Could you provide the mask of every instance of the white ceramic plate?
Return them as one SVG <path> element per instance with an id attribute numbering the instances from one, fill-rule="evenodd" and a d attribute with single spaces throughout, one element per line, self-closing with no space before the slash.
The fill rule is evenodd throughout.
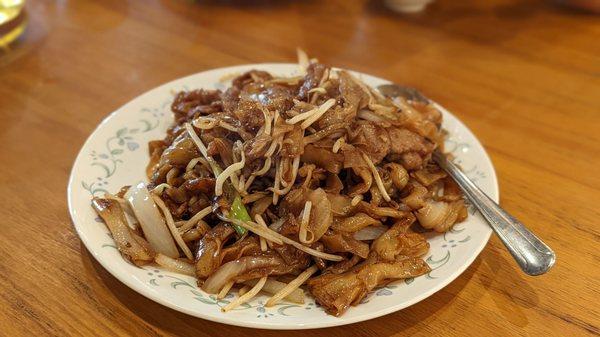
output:
<path id="1" fill-rule="evenodd" d="M 487 243 L 492 231 L 481 217 L 470 208 L 469 219 L 444 235 L 432 235 L 429 239 L 431 248 L 426 260 L 432 268 L 431 272 L 418 278 L 396 282 L 374 291 L 360 305 L 351 308 L 340 318 L 327 315 L 311 298 L 303 305 L 283 303 L 271 308 L 264 308 L 265 296 L 259 296 L 246 305 L 228 313 L 221 313 L 220 307 L 230 302 L 233 295 L 218 301 L 198 288 L 194 278 L 172 273 L 153 266 L 138 268 L 128 263 L 120 256 L 108 231 L 90 206 L 90 197 L 102 195 L 105 191 L 116 192 L 121 186 L 145 180 L 145 167 L 148 161 L 147 141 L 162 139 L 168 126 L 172 123 L 172 115 L 169 108 L 175 91 L 196 88 L 224 88 L 225 84 L 218 81 L 225 75 L 242 72 L 254 68 L 280 75 L 294 75 L 298 65 L 286 64 L 256 64 L 217 69 L 196 74 L 167 83 L 136 98 L 108 116 L 88 138 L 77 157 L 72 170 L 68 188 L 68 199 L 71 216 L 78 234 L 89 251 L 111 274 L 131 288 L 152 300 L 179 311 L 208 320 L 247 327 L 273 329 L 302 329 L 326 327 L 348 324 L 381 316 L 402 309 L 426 298 L 450 283 L 468 267 Z M 494 200 L 498 201 L 498 188 L 494 169 L 485 151 L 474 135 L 450 113 L 440 107 L 444 114 L 444 126 L 450 134 L 446 149 L 453 153 L 467 174 Z M 376 86 L 389 81 L 358 73 L 368 85 Z"/>

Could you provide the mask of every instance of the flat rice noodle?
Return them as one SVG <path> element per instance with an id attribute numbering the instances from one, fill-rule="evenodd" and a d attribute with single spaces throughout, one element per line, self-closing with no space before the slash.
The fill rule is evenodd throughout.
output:
<path id="1" fill-rule="evenodd" d="M 155 253 L 147 241 L 138 235 L 128 226 L 124 212 L 118 201 L 111 199 L 94 198 L 92 201 L 92 206 L 104 221 L 116 243 L 118 249 L 121 254 L 133 263 L 139 266 L 152 262 L 154 258 Z"/>
<path id="2" fill-rule="evenodd" d="M 187 133 L 183 133 L 175 139 L 172 144 L 165 149 L 162 153 L 158 166 L 161 167 L 168 164 L 172 166 L 185 167 L 189 161 L 201 155 L 197 147 L 193 141 L 188 135 Z"/>
<path id="3" fill-rule="evenodd" d="M 344 156 L 339 153 L 333 153 L 330 149 L 318 148 L 311 144 L 307 144 L 304 149 L 304 152 L 301 157 L 301 160 L 303 163 L 314 164 L 319 167 L 321 167 L 331 173 L 335 173 L 336 174 L 340 172 L 344 160 Z"/>
<path id="4" fill-rule="evenodd" d="M 401 165 L 397 163 L 389 163 L 384 166 L 389 172 L 389 175 L 394 186 L 398 191 L 402 191 L 406 186 L 409 180 L 409 175 L 405 168 Z"/>
<path id="5" fill-rule="evenodd" d="M 150 158 L 148 163 L 146 167 L 146 176 L 150 179 L 153 173 L 157 168 L 162 154 L 166 147 L 167 147 L 167 143 L 162 140 L 153 140 L 148 143 L 149 153 Z"/>
<path id="6" fill-rule="evenodd" d="M 351 197 L 364 194 L 368 192 L 371 188 L 373 184 L 373 176 L 369 168 L 360 167 L 356 168 L 352 168 L 353 173 L 362 179 L 362 182 L 356 184 L 349 188 L 347 195 Z"/>
<path id="7" fill-rule="evenodd" d="M 212 196 L 214 194 L 215 180 L 214 178 L 204 177 L 199 177 L 197 178 L 191 179 L 184 182 L 183 187 L 189 191 L 194 192 L 201 192 L 208 196 Z"/>
<path id="8" fill-rule="evenodd" d="M 449 176 L 443 179 L 443 194 L 440 198 L 440 200 L 447 201 L 455 201 L 460 200 L 464 197 L 462 191 L 456 182 Z"/>
<path id="9" fill-rule="evenodd" d="M 323 129 L 329 125 L 342 122 L 349 123 L 355 120 L 358 110 L 367 106 L 369 98 L 355 80 L 352 75 L 345 71 L 339 71 L 337 73 L 339 77 L 339 89 L 340 95 L 343 101 L 343 106 L 337 106 L 334 108 L 328 110 L 316 123 L 319 129 Z"/>
<path id="10" fill-rule="evenodd" d="M 407 196 L 401 199 L 403 203 L 410 207 L 413 210 L 417 210 L 425 205 L 425 200 L 429 192 L 424 186 L 415 181 L 411 181 L 413 182 L 409 182 L 408 188 L 410 189 L 410 194 Z"/>
<path id="11" fill-rule="evenodd" d="M 319 304 L 325 308 L 327 312 L 335 316 L 340 316 L 347 310 L 350 305 L 357 305 L 372 290 L 378 286 L 384 284 L 389 281 L 419 276 L 425 274 L 431 270 L 427 264 L 420 258 L 409 258 L 398 261 L 390 262 L 381 262 L 370 264 L 364 264 L 348 272 L 340 274 L 325 274 L 312 279 L 307 282 L 308 288 L 311 293 Z"/>
<path id="12" fill-rule="evenodd" d="M 351 205 L 352 199 L 344 195 L 337 194 L 333 194 L 327 193 L 327 197 L 331 204 L 331 209 L 334 216 L 347 216 L 354 212 L 357 207 Z"/>
<path id="13" fill-rule="evenodd" d="M 418 233 L 410 233 L 406 231 L 407 226 L 414 222 L 414 217 L 412 216 L 400 220 L 373 242 L 371 249 L 371 257 L 375 257 L 377 260 L 390 261 L 394 261 L 401 257 L 420 257 L 427 253 L 429 249 L 429 244 L 424 236 Z"/>
<path id="14" fill-rule="evenodd" d="M 304 100 L 308 99 L 308 95 L 310 90 L 317 87 L 327 67 L 322 64 L 318 63 L 311 63 L 307 68 L 307 72 L 303 79 L 301 87 L 299 89 L 297 97 L 300 100 Z"/>
<path id="15" fill-rule="evenodd" d="M 361 152 L 357 148 L 350 144 L 344 144 L 340 150 L 344 158 L 344 168 L 351 168 L 354 174 L 362 179 L 362 182 L 351 186 L 348 191 L 348 196 L 353 197 L 368 192 L 373 182 L 373 176 L 368 165 L 363 158 Z"/>
<path id="16" fill-rule="evenodd" d="M 366 227 L 374 225 L 381 225 L 380 221 L 373 218 L 364 213 L 357 213 L 355 215 L 343 218 L 339 217 L 334 218 L 331 228 L 337 231 L 349 233 L 353 233 L 358 231 Z"/>
<path id="17" fill-rule="evenodd" d="M 428 165 L 428 166 L 420 170 L 412 172 L 411 175 L 420 183 L 425 186 L 430 186 L 442 179 L 446 177 L 447 175 L 439 166 L 435 165 Z"/>
<path id="18" fill-rule="evenodd" d="M 270 196 L 266 196 L 254 202 L 250 210 L 250 215 L 253 220 L 256 215 L 262 215 L 272 203 L 272 197 Z"/>
<path id="19" fill-rule="evenodd" d="M 320 240 L 325 246 L 326 252 L 335 253 L 343 253 L 347 252 L 352 254 L 357 255 L 362 258 L 367 258 L 369 254 L 369 244 L 354 239 L 351 233 L 338 232 L 329 230 L 323 235 Z"/>
<path id="20" fill-rule="evenodd" d="M 360 201 L 357 205 L 356 209 L 360 212 L 366 213 L 368 215 L 376 219 L 379 219 L 387 217 L 396 218 L 401 218 L 406 216 L 408 212 L 390 207 L 378 207 L 364 201 Z"/>
<path id="21" fill-rule="evenodd" d="M 304 145 L 304 139 L 303 141 L 304 132 L 298 123 L 296 124 L 292 130 L 285 135 L 280 153 L 279 153 L 281 157 L 286 158 L 293 158 L 303 154 L 305 146 Z"/>
<path id="22" fill-rule="evenodd" d="M 325 192 L 334 194 L 338 194 L 343 190 L 344 186 L 338 175 L 336 174 L 328 173 L 327 176 L 325 183 L 325 187 L 323 188 Z"/>
<path id="23" fill-rule="evenodd" d="M 226 247 L 222 249 L 221 258 L 221 263 L 226 263 L 240 258 L 244 256 L 249 256 L 258 255 L 262 253 L 258 238 L 255 236 L 246 236 L 244 239 L 236 241 L 235 243 Z"/>
<path id="24" fill-rule="evenodd" d="M 376 165 L 383 160 L 390 150 L 390 138 L 386 129 L 372 122 L 364 121 L 360 121 L 349 127 L 349 142 L 361 151 L 365 153 L 370 158 L 374 165 Z"/>
<path id="25" fill-rule="evenodd" d="M 296 217 L 300 215 L 300 212 L 304 209 L 310 190 L 303 188 L 297 188 L 289 191 L 284 198 L 279 208 L 279 215 L 284 216 L 289 213 Z"/>
<path id="26" fill-rule="evenodd" d="M 215 138 L 208 144 L 207 148 L 207 152 L 209 156 L 213 157 L 219 157 L 223 163 L 224 167 L 230 166 L 233 162 L 233 142 L 227 139 L 221 138 Z"/>
<path id="27" fill-rule="evenodd" d="M 312 242 L 318 241 L 329 228 L 333 220 L 332 207 L 326 193 L 323 189 L 319 188 L 308 194 L 307 198 L 312 204 L 312 208 L 310 215 L 309 222 L 307 226 L 307 231 L 312 233 Z"/>
<path id="28" fill-rule="evenodd" d="M 303 251 L 299 250 L 292 246 L 287 244 L 282 245 L 273 245 L 273 249 L 283 260 L 285 265 L 291 269 L 298 271 L 300 271 L 308 267 L 311 261 L 311 256 Z"/>
<path id="29" fill-rule="evenodd" d="M 270 145 L 272 140 L 271 136 L 263 133 L 251 139 L 246 143 L 245 150 L 245 154 L 247 162 L 249 163 L 259 158 L 262 158 L 267 151 Z"/>
<path id="30" fill-rule="evenodd" d="M 323 274 L 341 274 L 347 272 L 361 261 L 364 260 L 359 257 L 360 256 L 354 255 L 349 259 L 345 259 L 330 266 L 325 269 L 322 273 Z"/>
<path id="31" fill-rule="evenodd" d="M 222 248 L 228 239 L 234 235 L 235 231 L 229 224 L 221 223 L 214 227 L 207 233 L 204 236 L 199 242 L 196 255 L 196 276 L 200 279 L 204 279 L 210 276 L 220 266 L 222 258 Z"/>

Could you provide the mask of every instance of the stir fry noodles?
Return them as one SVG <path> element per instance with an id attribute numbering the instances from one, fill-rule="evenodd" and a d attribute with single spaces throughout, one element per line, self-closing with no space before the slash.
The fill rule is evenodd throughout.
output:
<path id="1" fill-rule="evenodd" d="M 226 91 L 201 89 L 177 93 L 171 106 L 175 121 L 163 139 L 149 142 L 148 183 L 133 183 L 115 194 L 93 199 L 92 205 L 106 223 L 122 256 L 136 265 L 155 263 L 171 271 L 194 276 L 203 290 L 222 298 L 233 292 L 237 297 L 221 309 L 227 311 L 248 301 L 261 292 L 270 295 L 266 307 L 283 301 L 303 303 L 308 293 L 332 315 L 341 315 L 352 305 L 357 305 L 372 290 L 394 280 L 414 277 L 428 273 L 431 269 L 423 259 L 430 246 L 422 233 L 432 231 L 443 233 L 468 216 L 459 187 L 431 159 L 432 152 L 443 147 L 442 115 L 427 99 L 410 90 L 395 92 L 371 88 L 349 72 L 328 67 L 300 53 L 301 76 L 281 77 L 259 70 L 251 70 L 234 78 Z"/>

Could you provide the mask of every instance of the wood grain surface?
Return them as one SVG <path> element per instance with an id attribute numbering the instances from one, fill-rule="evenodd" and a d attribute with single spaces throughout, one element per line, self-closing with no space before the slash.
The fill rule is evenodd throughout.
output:
<path id="1" fill-rule="evenodd" d="M 288 336 L 577 336 L 600 335 L 600 18 L 559 7 L 548 1 L 520 0 L 439 0 L 420 15 L 404 16 L 389 12 L 380 1 L 193 1 L 189 0 L 103 1 L 69 1 L 29 0 L 27 6 L 29 24 L 27 32 L 11 50 L 0 55 L 0 336 L 9 336 L 277 336 L 282 332 L 244 329 L 201 320 L 161 306 L 132 291 L 106 272 L 82 245 L 74 231 L 68 214 L 65 190 L 70 168 L 85 138 L 106 115 L 139 94 L 169 80 L 208 69 L 245 63 L 294 61 L 296 45 L 303 48 L 323 62 L 368 73 L 419 88 L 461 118 L 480 139 L 492 157 L 499 177 L 502 204 L 554 248 L 559 262 L 546 276 L 530 277 L 523 275 L 495 236 L 466 273 L 435 295 L 402 311 L 373 320 L 344 327 L 284 333 Z"/>

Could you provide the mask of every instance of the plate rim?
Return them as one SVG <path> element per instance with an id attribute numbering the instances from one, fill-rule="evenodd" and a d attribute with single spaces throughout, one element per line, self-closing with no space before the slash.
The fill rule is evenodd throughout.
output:
<path id="1" fill-rule="evenodd" d="M 120 282 L 141 295 L 155 302 L 188 315 L 218 323 L 248 328 L 254 328 L 276 330 L 291 330 L 325 328 L 352 324 L 384 316 L 409 307 L 427 298 L 444 288 L 451 283 L 469 268 L 488 243 L 492 233 L 491 227 L 487 227 L 485 238 L 464 263 L 441 282 L 410 300 L 362 315 L 350 318 L 340 317 L 336 320 L 331 322 L 312 322 L 293 324 L 286 323 L 282 324 L 267 322 L 252 322 L 236 320 L 232 317 L 218 317 L 207 315 L 200 311 L 189 310 L 173 301 L 167 301 L 131 278 L 122 278 L 118 276 L 118 271 L 107 262 L 99 258 L 98 254 L 92 249 L 91 239 L 84 234 L 76 224 L 76 211 L 73 204 L 73 193 L 75 173 L 76 168 L 85 155 L 83 151 L 99 132 L 101 127 L 117 115 L 120 111 L 133 102 L 138 100 L 143 96 L 179 81 L 213 71 L 232 72 L 240 69 L 256 67 L 285 66 L 291 66 L 296 64 L 283 62 L 269 62 L 265 63 L 252 63 L 208 69 L 192 74 L 180 77 L 149 89 L 137 96 L 124 103 L 101 120 L 81 145 L 70 170 L 67 188 L 67 203 L 72 226 L 88 251 L 101 266 Z M 452 116 L 457 124 L 473 136 L 474 144 L 482 150 L 482 158 L 491 169 L 490 176 L 492 188 L 494 189 L 495 195 L 490 196 L 495 202 L 499 201 L 500 194 L 496 171 L 489 155 L 477 136 L 455 115 L 435 101 L 435 106 L 445 114 Z M 381 80 L 394 83 L 388 79 L 349 69 L 345 69 L 354 73 L 365 75 Z"/>

